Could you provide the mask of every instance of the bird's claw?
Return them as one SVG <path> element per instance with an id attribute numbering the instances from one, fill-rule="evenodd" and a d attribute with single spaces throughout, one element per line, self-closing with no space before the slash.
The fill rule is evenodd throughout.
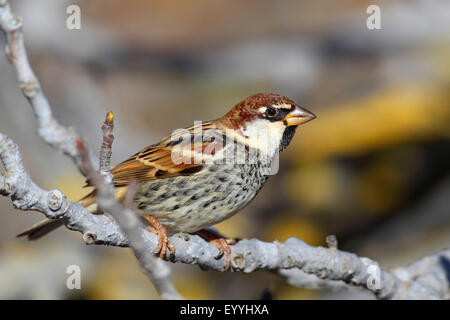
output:
<path id="1" fill-rule="evenodd" d="M 168 248 L 170 253 L 169 258 L 170 260 L 174 258 L 176 251 L 174 247 L 170 242 L 168 237 L 166 228 L 162 225 L 152 216 L 146 216 L 144 217 L 151 225 L 147 227 L 146 226 L 146 230 L 156 234 L 158 238 L 158 245 L 154 252 L 155 254 L 159 255 L 159 258 L 164 259 L 166 256 L 167 250 Z"/>
<path id="2" fill-rule="evenodd" d="M 229 246 L 236 243 L 236 240 L 232 239 L 219 238 L 211 240 L 209 242 L 213 243 L 217 248 L 219 252 L 218 253 L 215 257 L 215 259 L 219 259 L 223 257 L 225 254 L 225 261 L 224 266 L 225 270 L 228 270 L 231 264 L 231 250 Z"/>
<path id="3" fill-rule="evenodd" d="M 204 229 L 196 232 L 205 238 L 209 242 L 210 242 L 216 246 L 219 252 L 215 257 L 215 259 L 221 259 L 225 254 L 225 258 L 224 269 L 225 271 L 229 269 L 231 265 L 231 250 L 229 246 L 237 243 L 236 239 L 231 239 L 225 238 L 209 230 Z"/>

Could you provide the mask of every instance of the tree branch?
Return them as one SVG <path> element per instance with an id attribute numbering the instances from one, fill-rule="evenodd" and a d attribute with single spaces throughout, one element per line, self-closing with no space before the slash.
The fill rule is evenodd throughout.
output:
<path id="1" fill-rule="evenodd" d="M 129 205 L 125 207 L 116 201 L 115 196 L 112 176 L 110 172 L 110 158 L 112 154 L 112 145 L 114 138 L 112 134 L 113 128 L 113 113 L 109 112 L 102 127 L 103 135 L 103 141 L 100 152 L 100 172 L 97 173 L 91 161 L 87 147 L 83 141 L 77 140 L 77 148 L 81 156 L 83 168 L 85 169 L 86 177 L 90 180 L 97 190 L 97 202 L 100 209 L 105 212 L 112 215 L 129 241 L 129 244 L 140 264 L 152 281 L 160 295 L 164 299 L 180 300 L 182 298 L 176 290 L 170 279 L 171 270 L 169 266 L 163 261 L 154 256 L 151 251 L 148 250 L 142 237 L 140 221 Z M 126 199 L 131 199 L 134 194 L 134 187 L 129 188 L 130 195 Z"/>
<path id="2" fill-rule="evenodd" d="M 42 90 L 38 80 L 30 66 L 25 48 L 22 22 L 21 18 L 13 16 L 7 0 L 0 0 L 0 28 L 4 31 L 7 40 L 6 55 L 15 68 L 22 92 L 29 102 L 38 121 L 40 135 L 50 146 L 72 158 L 82 173 L 86 175 L 84 168 L 85 163 L 91 164 L 94 159 L 87 151 L 82 159 L 76 143 L 80 139 L 73 129 L 62 126 L 53 116 L 50 105 Z M 162 262 L 146 253 L 142 254 L 142 249 L 138 250 L 133 246 L 132 247 L 139 261 L 155 285 L 162 298 L 169 299 L 182 299 L 170 281 L 170 268 Z M 30 180 L 25 179 L 21 181 L 26 183 L 38 193 L 40 193 L 40 197 L 33 199 L 16 199 L 14 205 L 19 208 L 37 205 L 45 209 L 45 200 L 48 207 L 55 214 L 46 217 L 58 216 L 58 211 L 63 215 L 70 205 L 66 197 L 59 190 L 52 190 L 45 195 L 40 188 Z M 110 168 L 111 149 L 114 138 L 112 134 L 113 126 L 113 113 L 109 112 L 102 127 L 103 133 L 103 142 L 100 154 L 100 162 L 99 167 L 101 176 L 105 179 L 106 183 L 112 183 Z M 10 172 L 16 169 L 20 172 L 25 172 L 21 161 L 6 162 Z M 0 189 L 4 192 L 18 194 L 11 184 Z M 92 233 L 84 233 L 84 240 L 90 243 Z M 118 213 L 120 205 L 113 208 L 106 208 Z M 76 211 L 83 210 L 78 206 L 72 206 L 71 210 Z M 127 235 L 133 235 L 137 232 L 125 229 Z M 9 147 L 17 150 L 17 147 L 8 142 Z M 39 199 L 43 203 L 31 203 Z M 135 240 L 132 244 L 139 245 Z M 130 212 L 127 216 L 124 212 L 124 216 L 130 217 Z M 114 196 L 112 196 L 113 204 L 115 201 Z M 126 222 L 119 219 L 119 223 Z M 118 216 L 111 213 L 114 217 Z M 123 216 L 119 214 L 119 218 Z"/>
<path id="3" fill-rule="evenodd" d="M 102 176 L 106 183 L 110 184 L 113 182 L 113 178 L 110 172 L 111 168 L 110 161 L 112 154 L 112 144 L 114 140 L 113 130 L 114 126 L 113 119 L 114 119 L 114 115 L 110 110 L 107 114 L 104 122 L 102 126 L 103 137 L 103 141 L 100 152 L 99 167 L 99 172 L 101 176 Z M 89 159 L 82 159 L 84 163 L 88 163 Z"/>
<path id="4" fill-rule="evenodd" d="M 7 40 L 6 55 L 15 68 L 17 76 L 22 92 L 29 102 L 38 121 L 38 132 L 45 142 L 58 151 L 68 155 L 81 169 L 81 159 L 75 144 L 75 140 L 79 139 L 78 134 L 72 129 L 61 125 L 53 116 L 50 105 L 41 88 L 40 84 L 31 67 L 28 59 L 25 47 L 22 19 L 14 15 L 11 11 L 10 6 L 7 0 L 0 0 L 0 27 L 4 32 Z"/>

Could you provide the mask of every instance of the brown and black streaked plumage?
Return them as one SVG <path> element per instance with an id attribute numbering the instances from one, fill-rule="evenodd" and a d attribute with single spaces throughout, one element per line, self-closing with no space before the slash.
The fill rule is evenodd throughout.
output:
<path id="1" fill-rule="evenodd" d="M 149 222 L 149 230 L 158 234 L 159 242 L 158 252 L 161 257 L 165 256 L 167 247 L 174 253 L 166 235 L 178 232 L 196 232 L 225 220 L 247 205 L 257 194 L 267 180 L 276 155 L 288 145 L 293 136 L 298 125 L 316 117 L 312 113 L 296 105 L 294 101 L 278 94 L 260 94 L 250 96 L 238 104 L 221 118 L 176 131 L 170 136 L 157 143 L 143 149 L 121 163 L 112 170 L 117 199 L 122 200 L 131 182 L 136 182 L 137 188 L 133 203 L 135 211 Z M 47 220 L 19 234 L 35 239 L 62 224 L 59 220 Z M 96 202 L 96 194 L 95 190 L 79 201 L 92 213 L 99 213 Z M 226 267 L 230 262 L 230 252 L 227 244 L 232 242 L 212 236 L 212 241 L 219 247 L 219 253 L 227 252 Z"/>

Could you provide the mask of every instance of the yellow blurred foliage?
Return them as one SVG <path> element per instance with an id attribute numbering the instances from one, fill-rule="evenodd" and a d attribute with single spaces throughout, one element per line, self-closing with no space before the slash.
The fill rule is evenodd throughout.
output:
<path id="1" fill-rule="evenodd" d="M 278 288 L 276 292 L 275 297 L 277 300 L 309 300 L 316 299 L 319 297 L 320 293 L 319 291 L 311 289 L 307 289 L 295 287 L 291 286 L 287 284 L 284 284 Z"/>
<path id="2" fill-rule="evenodd" d="M 435 45 L 430 48 L 432 56 L 430 60 L 433 64 L 434 68 L 434 73 L 440 78 L 442 82 L 450 82 L 450 43 L 447 41 L 438 41 Z"/>
<path id="3" fill-rule="evenodd" d="M 288 215 L 280 215 L 280 217 L 267 224 L 262 236 L 262 240 L 267 241 L 275 241 L 273 240 L 284 241 L 291 237 L 297 237 L 311 245 L 320 245 L 324 243 L 324 235 L 321 229 L 314 223 L 310 220 Z"/>
<path id="4" fill-rule="evenodd" d="M 362 154 L 370 150 L 413 140 L 426 140 L 432 138 L 450 136 L 450 103 L 448 87 L 438 88 L 405 85 L 381 89 L 371 95 L 358 100 L 324 109 L 323 113 L 319 110 L 313 110 L 319 116 L 315 121 L 301 128 L 299 137 L 293 141 L 294 146 L 287 151 L 299 162 L 317 161 L 318 159 L 330 157 L 337 154 L 346 154 L 353 155 Z"/>
<path id="5" fill-rule="evenodd" d="M 357 191 L 360 204 L 363 210 L 368 213 L 380 213 L 385 212 L 392 208 L 402 200 L 402 195 L 404 190 L 404 186 L 407 182 L 403 174 L 393 166 L 387 166 L 380 162 L 380 164 L 372 166 L 361 172 L 357 178 Z"/>
<path id="6" fill-rule="evenodd" d="M 337 207 L 340 201 L 338 191 L 342 186 L 340 172 L 331 162 L 318 162 L 316 163 L 306 164 L 297 169 L 284 177 L 286 179 L 287 191 L 290 200 L 304 207 L 315 210 L 328 209 L 332 206 Z"/>
<path id="7" fill-rule="evenodd" d="M 124 249 L 119 250 L 115 249 L 105 256 L 97 267 L 98 271 L 94 280 L 90 285 L 88 293 L 90 299 L 160 299 L 160 298 L 148 276 L 143 272 L 131 251 Z M 173 272 L 172 277 L 173 283 L 181 295 L 186 299 L 191 299 L 196 300 L 213 298 L 213 288 L 210 287 L 211 282 L 210 278 L 203 272 L 197 269 L 193 270 L 184 270 L 184 272 Z"/>
<path id="8" fill-rule="evenodd" d="M 195 274 L 195 272 L 189 273 L 180 273 L 174 274 L 173 279 L 174 284 L 181 296 L 185 299 L 193 300 L 212 299 L 214 298 L 214 291 L 218 290 L 217 286 L 210 287 L 213 282 L 212 277 L 206 275 L 203 271 L 199 271 L 201 274 Z M 194 271 L 198 271 L 197 269 Z"/>
<path id="9" fill-rule="evenodd" d="M 248 232 L 251 228 L 249 226 L 249 222 L 245 215 L 242 212 L 237 214 L 231 218 L 224 221 L 216 225 L 215 226 L 221 234 L 227 237 L 232 238 L 244 238 L 248 237 Z"/>
<path id="10" fill-rule="evenodd" d="M 64 193 L 68 197 L 70 201 L 77 201 L 85 195 L 90 192 L 91 188 L 82 188 L 85 184 L 85 178 L 80 174 L 76 172 L 71 172 L 71 173 L 55 177 L 45 183 L 44 188 L 51 189 L 57 189 Z"/>
<path id="11" fill-rule="evenodd" d="M 110 254 L 105 257 L 97 267 L 97 271 L 96 276 L 90 284 L 88 294 L 90 299 L 159 299 L 158 295 L 147 275 L 141 270 L 139 265 L 132 253 L 130 249 L 113 249 Z"/>

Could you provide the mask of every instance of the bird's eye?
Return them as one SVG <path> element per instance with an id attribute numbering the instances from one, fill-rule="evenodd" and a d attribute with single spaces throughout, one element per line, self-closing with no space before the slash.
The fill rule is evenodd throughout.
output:
<path id="1" fill-rule="evenodd" d="M 266 111 L 266 116 L 270 118 L 274 118 L 278 113 L 278 110 L 276 108 L 272 107 L 268 107 Z"/>

